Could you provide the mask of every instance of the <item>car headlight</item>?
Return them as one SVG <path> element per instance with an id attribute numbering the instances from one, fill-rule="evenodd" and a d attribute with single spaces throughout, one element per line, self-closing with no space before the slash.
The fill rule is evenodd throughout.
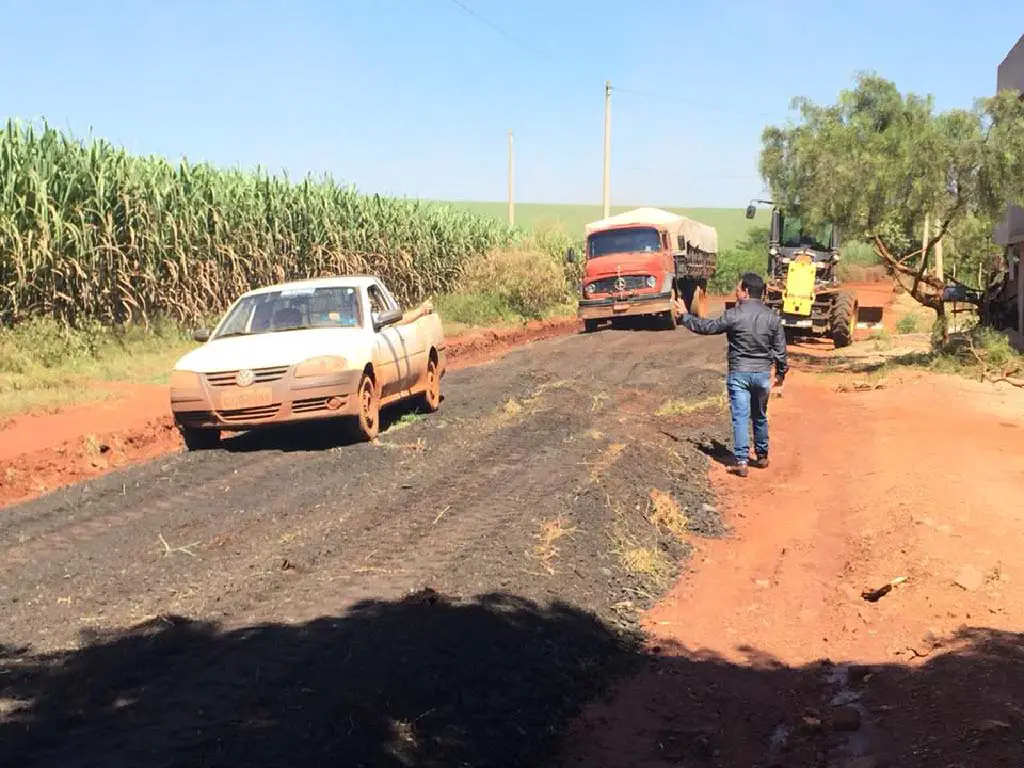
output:
<path id="1" fill-rule="evenodd" d="M 322 376 L 338 373 L 345 371 L 347 366 L 346 360 L 339 356 L 332 356 L 321 356 L 308 359 L 297 365 L 294 372 L 294 377 L 299 378 Z"/>
<path id="2" fill-rule="evenodd" d="M 172 389 L 184 390 L 201 388 L 201 384 L 199 375 L 193 371 L 183 370 L 173 370 L 170 377 L 169 387 Z"/>
<path id="3" fill-rule="evenodd" d="M 655 277 L 652 275 L 646 277 L 646 285 L 648 288 L 652 288 L 656 287 L 657 282 Z"/>
<path id="4" fill-rule="evenodd" d="M 584 286 L 584 295 L 589 296 L 593 295 L 594 289 L 592 284 L 588 284 Z"/>

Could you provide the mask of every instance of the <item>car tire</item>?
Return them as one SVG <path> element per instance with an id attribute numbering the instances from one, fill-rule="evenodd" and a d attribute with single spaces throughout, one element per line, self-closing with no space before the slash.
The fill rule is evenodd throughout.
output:
<path id="1" fill-rule="evenodd" d="M 440 378 L 437 363 L 432 357 L 428 362 L 425 378 L 425 384 L 426 388 L 419 398 L 420 402 L 420 408 L 424 411 L 430 413 L 436 412 L 439 409 L 441 401 Z"/>
<path id="2" fill-rule="evenodd" d="M 358 409 L 356 424 L 356 434 L 359 440 L 365 442 L 373 441 L 379 435 L 380 423 L 380 400 L 375 381 L 365 372 L 361 378 L 357 389 Z"/>

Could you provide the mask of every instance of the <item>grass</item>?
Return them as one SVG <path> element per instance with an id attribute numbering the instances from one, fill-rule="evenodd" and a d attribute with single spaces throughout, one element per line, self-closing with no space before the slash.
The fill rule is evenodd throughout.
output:
<path id="1" fill-rule="evenodd" d="M 848 380 L 852 373 L 862 376 L 866 385 L 882 384 L 888 375 L 898 368 L 909 368 L 934 372 L 959 375 L 978 380 L 994 382 L 1007 380 L 1024 387 L 1024 355 L 1014 349 L 1004 334 L 986 327 L 976 326 L 968 331 L 954 335 L 944 344 L 934 342 L 930 351 L 901 352 L 891 336 L 885 335 L 882 345 L 895 352 L 883 360 L 858 364 L 854 363 L 830 364 L 822 375 L 831 377 L 838 374 Z M 851 386 L 856 387 L 856 381 Z"/>
<path id="2" fill-rule="evenodd" d="M 671 495 L 657 489 L 653 489 L 650 494 L 650 510 L 647 518 L 655 528 L 666 531 L 682 541 L 686 539 L 688 521 L 685 514 L 676 501 Z"/>
<path id="3" fill-rule="evenodd" d="M 601 205 L 516 203 L 516 225 L 529 229 L 544 229 L 559 230 L 574 238 L 583 238 L 586 223 L 603 218 Z M 769 215 L 767 211 L 759 211 L 755 220 L 746 220 L 743 208 L 683 208 L 664 206 L 665 210 L 684 215 L 717 228 L 720 252 L 733 247 L 747 237 L 749 230 L 753 227 L 766 225 Z M 450 201 L 442 204 L 464 209 L 472 213 L 507 222 L 507 202 L 459 201 Z M 642 205 L 614 206 L 610 209 L 613 215 Z"/>
<path id="4" fill-rule="evenodd" d="M 534 535 L 538 542 L 529 552 L 530 557 L 540 563 L 549 575 L 555 575 L 553 562 L 559 553 L 557 543 L 563 538 L 572 534 L 576 529 L 572 527 L 562 518 L 542 522 L 538 533 Z"/>
<path id="5" fill-rule="evenodd" d="M 726 404 L 726 397 L 724 393 L 714 396 L 710 396 L 697 401 L 690 401 L 683 399 L 675 399 L 667 401 L 660 406 L 655 415 L 662 416 L 688 415 L 701 410 L 712 408 L 723 409 Z"/>
<path id="6" fill-rule="evenodd" d="M 0 330 L 0 419 L 27 412 L 55 410 L 73 404 L 106 399 L 113 392 L 102 383 L 165 384 L 177 357 L 197 345 L 185 335 L 171 326 L 119 331 L 98 327 L 85 331 L 69 331 L 53 321 L 35 320 L 19 325 L 15 330 Z"/>
<path id="7" fill-rule="evenodd" d="M 900 334 L 911 334 L 919 332 L 921 322 L 919 316 L 912 314 L 907 314 L 900 318 L 896 325 L 897 332 Z"/>

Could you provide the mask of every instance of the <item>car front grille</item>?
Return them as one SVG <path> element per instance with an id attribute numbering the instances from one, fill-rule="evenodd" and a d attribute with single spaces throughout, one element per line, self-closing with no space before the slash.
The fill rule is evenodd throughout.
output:
<path id="1" fill-rule="evenodd" d="M 253 369 L 254 378 L 252 384 L 265 384 L 274 382 L 283 378 L 288 370 L 288 366 L 274 367 Z M 236 386 L 235 380 L 239 371 L 234 370 L 204 374 L 206 381 L 213 387 Z"/>
<path id="2" fill-rule="evenodd" d="M 281 403 L 274 403 L 269 405 L 223 411 L 217 412 L 221 419 L 227 422 L 245 422 L 258 421 L 272 419 L 279 411 L 281 407 Z"/>
<path id="3" fill-rule="evenodd" d="M 323 397 L 303 399 L 293 401 L 291 408 L 292 412 L 296 414 L 316 413 L 329 410 L 327 404 L 329 398 Z M 343 400 L 348 398 L 342 398 Z"/>

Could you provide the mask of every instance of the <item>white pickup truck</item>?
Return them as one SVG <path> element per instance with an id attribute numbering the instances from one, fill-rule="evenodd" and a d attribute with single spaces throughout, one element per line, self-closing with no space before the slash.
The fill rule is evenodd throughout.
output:
<path id="1" fill-rule="evenodd" d="M 428 303 L 406 313 L 379 279 L 371 276 L 349 276 L 292 282 L 246 292 L 229 309 L 213 331 L 199 330 L 193 337 L 204 344 L 178 360 L 170 378 L 170 403 L 176 424 L 189 451 L 216 447 L 223 431 L 251 430 L 269 425 L 341 416 L 354 417 L 359 438 L 370 441 L 378 435 L 380 407 L 415 397 L 427 412 L 437 411 L 441 401 L 440 382 L 446 368 L 444 334 L 440 319 Z"/>

